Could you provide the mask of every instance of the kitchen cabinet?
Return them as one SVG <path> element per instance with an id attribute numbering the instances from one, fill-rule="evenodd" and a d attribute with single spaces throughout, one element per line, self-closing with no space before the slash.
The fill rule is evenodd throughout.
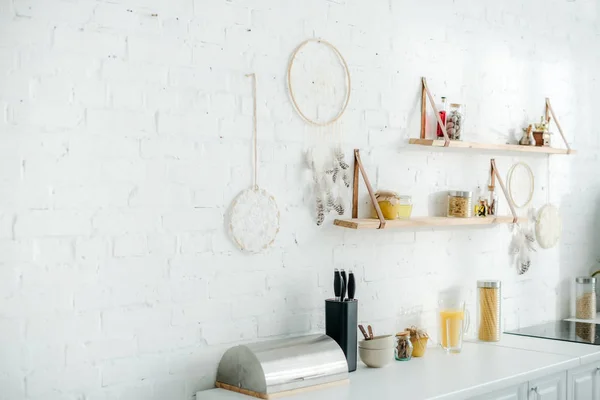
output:
<path id="1" fill-rule="evenodd" d="M 528 386 L 529 384 L 525 383 L 520 385 L 514 386 L 499 390 L 477 397 L 471 400 L 527 400 Z"/>
<path id="2" fill-rule="evenodd" d="M 529 393 L 528 400 L 567 400 L 567 373 L 562 372 L 557 374 L 551 375 L 531 381 L 529 383 Z"/>
<path id="3" fill-rule="evenodd" d="M 600 364 L 594 363 L 575 368 L 568 371 L 567 384 L 567 400 L 600 400 Z"/>

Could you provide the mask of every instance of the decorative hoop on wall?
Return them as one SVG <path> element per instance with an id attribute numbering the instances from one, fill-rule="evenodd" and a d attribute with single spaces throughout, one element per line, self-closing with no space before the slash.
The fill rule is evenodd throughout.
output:
<path id="1" fill-rule="evenodd" d="M 529 165 L 523 162 L 518 162 L 513 165 L 510 169 L 508 173 L 508 192 L 511 202 L 518 208 L 525 208 L 531 203 L 533 196 L 535 184 L 534 175 Z M 513 179 L 514 171 L 518 168 L 524 168 L 529 176 L 530 182 L 529 193 L 525 203 L 519 204 L 515 201 L 513 193 L 514 193 L 514 188 Z"/>
<path id="2" fill-rule="evenodd" d="M 310 124 L 317 126 L 326 126 L 335 122 L 341 118 L 347 107 L 350 99 L 351 83 L 349 69 L 346 61 L 338 49 L 330 43 L 322 39 L 307 39 L 298 46 L 293 53 L 288 64 L 287 75 L 287 80 L 290 97 L 295 109 L 302 119 Z M 296 100 L 291 81 L 291 70 L 297 55 L 301 49 L 311 42 L 322 44 L 330 48 L 337 56 L 341 62 L 346 74 L 347 89 L 345 98 L 341 109 L 338 114 L 329 121 L 325 122 L 319 122 L 311 119 L 304 114 Z"/>

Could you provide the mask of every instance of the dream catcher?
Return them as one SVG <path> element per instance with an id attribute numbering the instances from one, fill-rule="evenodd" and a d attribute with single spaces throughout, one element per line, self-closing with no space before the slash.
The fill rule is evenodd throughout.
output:
<path id="1" fill-rule="evenodd" d="M 279 230 L 279 211 L 274 197 L 258 186 L 257 177 L 258 164 L 257 155 L 257 141 L 256 78 L 255 74 L 250 74 L 253 84 L 253 148 L 253 183 L 251 187 L 241 192 L 235 199 L 231 208 L 229 228 L 230 235 L 241 250 L 253 253 L 261 252 L 272 244 Z"/>
<path id="2" fill-rule="evenodd" d="M 310 130 L 308 137 L 309 147 L 305 155 L 307 170 L 310 176 L 310 189 L 315 206 L 317 225 L 322 225 L 327 214 L 333 211 L 339 215 L 344 215 L 350 181 L 350 167 L 345 160 L 345 155 L 341 147 L 342 139 L 341 118 L 348 106 L 351 88 L 349 69 L 345 60 L 337 48 L 328 42 L 317 39 L 309 39 L 300 44 L 292 54 L 288 67 L 288 87 L 291 100 L 295 109 L 303 120 L 309 124 Z M 302 80 L 303 85 L 292 86 L 292 80 Z M 336 67 L 344 74 L 330 71 Z M 307 55 L 312 51 L 313 57 Z"/>
<path id="3" fill-rule="evenodd" d="M 526 273 L 531 265 L 531 253 L 536 251 L 535 246 L 535 236 L 534 227 L 535 213 L 533 209 L 529 208 L 527 212 L 527 217 L 525 222 L 513 225 L 513 235 L 510 247 L 510 250 L 519 275 Z M 534 188 L 534 175 L 530 167 L 526 163 L 520 162 L 513 165 L 509 170 L 507 180 L 509 201 L 517 208 L 525 208 L 529 206 L 533 198 Z"/>

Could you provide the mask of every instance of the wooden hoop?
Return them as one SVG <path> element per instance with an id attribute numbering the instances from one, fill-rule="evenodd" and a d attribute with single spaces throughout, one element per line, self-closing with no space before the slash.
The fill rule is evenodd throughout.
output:
<path id="1" fill-rule="evenodd" d="M 287 73 L 287 80 L 290 97 L 295 109 L 304 121 L 316 126 L 326 126 L 335 122 L 341 118 L 347 107 L 350 99 L 351 83 L 349 69 L 346 61 L 338 49 L 330 43 L 322 39 L 307 39 L 298 46 L 293 53 L 288 64 Z M 307 117 L 301 110 L 295 98 L 291 82 L 291 70 L 296 57 L 300 50 L 310 42 L 314 42 L 323 44 L 329 47 L 337 55 L 341 62 L 346 74 L 347 90 L 345 101 L 339 113 L 331 120 L 323 123 L 315 121 Z"/>
<path id="2" fill-rule="evenodd" d="M 518 208 L 524 208 L 528 206 L 531 202 L 533 198 L 535 184 L 535 180 L 534 175 L 530 167 L 526 163 L 522 162 L 518 162 L 513 165 L 510 169 L 508 173 L 507 181 L 508 187 L 508 192 L 511 202 Z M 519 165 L 525 168 L 529 174 L 531 182 L 531 185 L 529 195 L 526 201 L 521 205 L 516 203 L 513 196 L 512 180 L 514 171 Z"/>

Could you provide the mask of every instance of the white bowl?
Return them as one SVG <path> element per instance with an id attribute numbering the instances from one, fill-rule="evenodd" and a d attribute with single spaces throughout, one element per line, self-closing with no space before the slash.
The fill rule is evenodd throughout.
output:
<path id="1" fill-rule="evenodd" d="M 394 345 L 394 339 L 392 335 L 383 335 L 379 336 L 375 336 L 373 339 L 367 340 L 362 340 L 358 343 L 360 348 L 375 350 L 388 349 L 393 349 Z"/>
<path id="2" fill-rule="evenodd" d="M 377 349 L 377 350 L 361 348 L 359 346 L 359 354 L 361 361 L 369 367 L 376 368 L 380 368 L 385 366 L 391 362 L 394 358 L 394 352 L 393 348 L 383 349 Z"/>

